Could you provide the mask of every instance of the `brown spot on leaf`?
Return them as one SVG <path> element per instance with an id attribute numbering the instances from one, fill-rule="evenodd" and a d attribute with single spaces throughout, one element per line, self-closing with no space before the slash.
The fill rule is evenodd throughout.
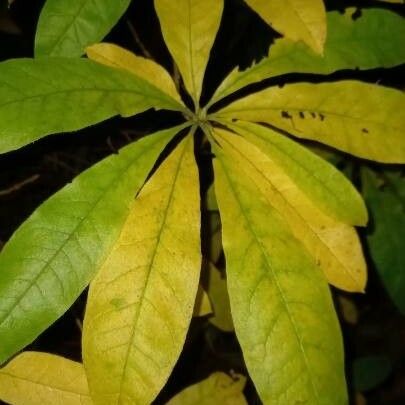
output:
<path id="1" fill-rule="evenodd" d="M 305 116 L 304 112 L 300 111 L 299 113 L 299 117 L 303 119 L 305 118 Z"/>
<path id="2" fill-rule="evenodd" d="M 282 111 L 281 113 L 281 117 L 287 119 L 292 119 L 292 115 L 290 114 L 286 111 Z"/>
<path id="3" fill-rule="evenodd" d="M 369 132 L 367 128 L 362 128 L 362 132 L 368 134 Z"/>

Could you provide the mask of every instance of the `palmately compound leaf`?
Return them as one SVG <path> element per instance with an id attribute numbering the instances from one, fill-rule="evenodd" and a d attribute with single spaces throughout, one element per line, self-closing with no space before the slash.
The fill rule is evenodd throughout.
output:
<path id="1" fill-rule="evenodd" d="M 333 219 L 318 209 L 307 195 L 302 192 L 299 187 L 278 164 L 267 155 L 263 154 L 258 148 L 241 137 L 226 131 L 217 129 L 215 133 L 216 138 L 229 157 L 242 168 L 276 212 L 282 217 L 289 226 L 293 235 L 303 244 L 314 258 L 317 264 L 324 272 L 329 282 L 339 288 L 349 291 L 364 291 L 367 275 L 365 261 L 362 254 L 362 249 L 356 231 L 352 227 Z M 246 138 L 253 139 L 246 132 Z"/>
<path id="2" fill-rule="evenodd" d="M 223 0 L 155 0 L 155 7 L 159 18 L 164 39 L 176 63 L 183 78 L 186 88 L 190 93 L 197 107 L 201 93 L 205 70 L 207 65 L 211 49 L 219 27 L 223 9 Z"/>
<path id="3" fill-rule="evenodd" d="M 239 121 L 234 123 L 230 122 L 225 124 L 230 128 L 241 135 L 260 149 L 283 171 L 287 174 L 300 190 L 322 210 L 326 215 L 349 225 L 365 226 L 368 220 L 367 210 L 361 195 L 344 175 L 332 165 L 305 147 L 270 128 L 250 122 Z"/>
<path id="4" fill-rule="evenodd" d="M 241 375 L 233 375 L 232 377 L 222 372 L 215 372 L 203 381 L 188 387 L 182 391 L 170 400 L 166 405 L 247 405 L 247 402 L 243 394 L 243 390 L 247 379 Z"/>
<path id="5" fill-rule="evenodd" d="M 46 56 L 77 57 L 83 55 L 86 47 L 87 46 L 100 41 L 106 36 L 126 10 L 132 0 L 47 0 L 43 8 L 39 19 L 35 41 L 35 57 Z"/>
<path id="6" fill-rule="evenodd" d="M 180 128 L 175 128 L 152 135 L 122 149 L 118 155 L 107 158 L 78 176 L 75 180 L 42 204 L 16 232 L 4 247 L 0 255 L 0 364 L 33 340 L 68 309 L 87 285 L 102 263 L 106 255 L 118 237 L 122 226 L 129 212 L 130 205 L 162 150 Z"/>
<path id="7" fill-rule="evenodd" d="M 235 69 L 229 74 L 217 89 L 210 104 L 215 102 L 250 84 L 273 77 L 289 73 L 329 74 L 339 70 L 348 69 L 368 69 L 397 66 L 405 62 L 405 26 L 403 17 L 391 11 L 382 9 L 362 9 L 361 18 L 352 20 L 353 9 L 348 9 L 343 15 L 336 11 L 327 13 L 328 33 L 323 56 L 317 54 L 302 43 L 297 43 L 285 38 L 277 39 L 270 48 L 269 55 L 256 64 L 242 71 Z"/>
<path id="8" fill-rule="evenodd" d="M 367 239 L 370 253 L 380 277 L 390 297 L 401 312 L 405 315 L 405 274 L 404 259 L 405 221 L 405 179 L 401 173 L 386 171 L 379 173 L 363 167 L 361 172 L 362 186 L 363 193 L 370 210 L 373 221 L 373 225 L 368 232 Z"/>
<path id="9" fill-rule="evenodd" d="M 249 373 L 264 403 L 283 405 L 297 403 L 339 405 L 347 403 L 344 370 L 342 339 L 326 280 L 314 262 L 289 230 L 287 225 L 235 162 L 213 144 L 216 157 L 214 164 L 216 192 L 223 226 L 223 242 L 226 260 L 228 288 L 235 328 Z"/>
<path id="10" fill-rule="evenodd" d="M 126 117 L 142 112 L 150 108 L 176 110 L 185 110 L 182 105 L 154 86 L 144 80 L 124 71 L 119 71 L 92 61 L 83 59 L 49 58 L 39 59 L 16 59 L 0 63 L 0 92 L 2 96 L 0 100 L 0 154 L 16 149 L 52 133 L 74 131 L 118 115 Z"/>
<path id="11" fill-rule="evenodd" d="M 267 123 L 300 138 L 318 141 L 356 156 L 386 163 L 405 163 L 405 114 L 398 113 L 405 110 L 405 92 L 386 87 L 354 81 L 339 81 L 330 83 L 316 84 L 304 83 L 290 84 L 283 87 L 271 87 L 238 100 L 216 113 L 217 118 L 221 117 Z"/>
<path id="12" fill-rule="evenodd" d="M 114 44 L 106 43 L 99 43 L 86 48 L 86 53 L 89 58 L 95 61 L 108 66 L 128 71 L 145 80 L 166 93 L 178 102 L 182 103 L 181 99 L 176 89 L 174 82 L 168 72 L 161 66 L 152 60 L 138 56 L 131 52 Z"/>
<path id="13" fill-rule="evenodd" d="M 266 23 L 286 37 L 294 41 L 301 41 L 318 53 L 322 55 L 327 32 L 325 7 L 322 0 L 285 0 L 245 0 L 247 4 L 259 14 Z"/>
<path id="14" fill-rule="evenodd" d="M 52 354 L 37 352 L 23 352 L 13 359 L 4 367 L 0 369 L 0 399 L 12 405 L 92 405 L 93 403 L 89 395 L 88 385 L 83 365 L 79 363 Z"/>
<path id="15" fill-rule="evenodd" d="M 195 162 L 192 137 L 188 136 L 162 164 L 140 192 L 132 206 L 130 214 L 119 238 L 106 262 L 91 285 L 84 325 L 83 340 L 84 362 L 92 395 L 96 403 L 101 405 L 150 404 L 166 382 L 181 352 L 192 315 L 199 281 L 201 263 L 200 240 L 200 198 L 197 166 Z"/>

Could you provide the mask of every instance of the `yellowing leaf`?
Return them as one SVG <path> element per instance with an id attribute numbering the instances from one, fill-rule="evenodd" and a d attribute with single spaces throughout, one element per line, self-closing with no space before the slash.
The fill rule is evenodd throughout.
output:
<path id="1" fill-rule="evenodd" d="M 12 405 L 91 405 L 92 403 L 89 394 L 87 381 L 84 369 L 82 364 L 57 356 L 46 353 L 34 352 L 23 352 L 13 359 L 4 367 L 0 371 L 0 399 Z"/>
<path id="2" fill-rule="evenodd" d="M 186 88 L 190 93 L 197 107 L 201 93 L 203 80 L 211 49 L 215 39 L 219 26 L 222 14 L 223 6 L 223 0 L 155 0 L 155 6 L 160 22 L 163 35 L 166 43 L 182 75 Z"/>
<path id="3" fill-rule="evenodd" d="M 199 286 L 195 302 L 193 316 L 196 317 L 200 317 L 208 315 L 212 313 L 213 312 L 210 300 L 208 295 L 206 291 L 200 286 Z"/>
<path id="4" fill-rule="evenodd" d="M 99 43 L 86 48 L 86 53 L 89 58 L 95 61 L 108 66 L 128 71 L 145 80 L 166 93 L 176 100 L 182 103 L 181 99 L 177 91 L 174 83 L 170 75 L 162 66 L 151 60 L 138 56 L 131 52 L 114 44 L 106 43 Z"/>
<path id="5" fill-rule="evenodd" d="M 290 232 L 286 223 L 234 161 L 224 154 L 218 146 L 212 144 L 217 158 L 214 162 L 216 193 L 223 225 L 223 244 L 226 258 L 228 287 L 235 330 L 239 340 L 247 367 L 263 402 L 267 404 L 296 404 L 300 403 L 338 405 L 347 403 L 342 341 L 330 294 L 324 277 L 306 252 Z"/>
<path id="6" fill-rule="evenodd" d="M 236 123 L 226 123 L 227 126 L 237 132 L 264 152 L 279 168 L 285 172 L 302 192 L 320 209 L 328 216 L 350 225 L 365 226 L 368 220 L 367 208 L 360 194 L 346 177 L 332 165 L 303 146 L 283 135 L 269 128 L 253 123 L 240 121 Z"/>
<path id="7" fill-rule="evenodd" d="M 225 275 L 213 264 L 209 262 L 208 266 L 208 270 L 207 292 L 212 302 L 213 310 L 213 316 L 208 320 L 214 325 L 221 330 L 230 332 L 234 330 L 229 300 Z"/>
<path id="8" fill-rule="evenodd" d="M 301 138 L 315 140 L 360 157 L 387 163 L 405 163 L 405 114 L 399 113 L 405 110 L 405 93 L 394 89 L 355 81 L 340 81 L 330 83 L 318 84 L 300 83 L 287 85 L 281 88 L 277 87 L 272 87 L 243 98 L 229 105 L 216 114 L 217 117 L 235 118 L 252 121 L 269 123 L 294 135 Z"/>
<path id="9" fill-rule="evenodd" d="M 326 23 L 326 11 L 322 0 L 245 0 L 270 26 L 292 40 L 297 41 L 303 41 L 316 52 L 322 54 L 327 30 Z"/>
<path id="10" fill-rule="evenodd" d="M 167 405 L 247 405 L 246 399 L 244 398 L 243 391 L 246 382 L 246 378 L 241 375 L 234 375 L 231 377 L 222 372 L 215 372 L 206 379 L 183 390 L 168 402 Z"/>
<path id="11" fill-rule="evenodd" d="M 101 405 L 150 404 L 166 382 L 180 354 L 192 315 L 198 286 L 201 263 L 200 244 L 200 209 L 198 175 L 194 155 L 192 137 L 188 136 L 177 147 L 157 170 L 134 201 L 128 218 L 116 245 L 92 284 L 90 288 L 83 335 L 83 355 L 91 392 L 95 402 Z"/>
<path id="12" fill-rule="evenodd" d="M 238 163 L 252 182 L 254 182 L 268 202 L 284 219 L 289 226 L 293 234 L 307 249 L 324 272 L 329 282 L 339 288 L 350 291 L 363 291 L 365 286 L 367 273 L 360 243 L 356 231 L 352 227 L 332 219 L 317 208 L 312 202 L 280 167 L 277 163 L 243 138 L 222 130 L 216 130 L 215 135 L 224 150 L 234 163 Z"/>

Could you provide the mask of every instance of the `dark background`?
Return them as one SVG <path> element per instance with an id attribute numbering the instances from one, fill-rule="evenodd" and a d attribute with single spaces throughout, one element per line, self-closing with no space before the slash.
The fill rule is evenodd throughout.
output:
<path id="1" fill-rule="evenodd" d="M 129 142 L 161 128 L 167 127 L 178 121 L 178 115 L 166 112 L 147 112 L 135 118 L 125 119 L 112 119 L 77 133 L 50 136 L 18 151 L 0 156 L 0 247 L 37 206 L 84 170 Z M 345 338 L 347 373 L 353 403 L 360 405 L 364 403 L 392 405 L 405 403 L 405 319 L 394 306 L 383 288 L 372 262 L 369 258 L 369 281 L 366 295 L 353 295 L 334 292 Z M 224 16 L 207 73 L 203 101 L 207 99 L 226 74 L 234 66 L 246 67 L 267 54 L 270 43 L 278 36 L 239 0 L 226 0 Z M 205 319 L 195 319 L 192 324 L 184 351 L 169 382 L 155 403 L 160 405 L 184 387 L 202 379 L 217 370 L 246 372 L 242 357 L 235 336 L 218 330 Z M 172 61 L 163 40 L 151 0 L 136 0 L 106 39 L 132 50 L 141 55 L 145 52 L 172 72 Z M 36 24 L 44 0 L 15 0 L 9 10 L 6 0 L 0 0 L 0 61 L 11 58 L 32 56 Z M 86 296 L 85 292 L 67 313 L 35 341 L 28 349 L 56 353 L 78 361 L 81 357 L 81 329 Z M 382 354 L 390 359 L 391 367 L 385 378 L 376 386 L 356 396 L 352 375 L 353 360 L 361 356 Z M 310 75 L 289 75 L 280 82 L 304 80 L 320 81 L 353 78 L 403 89 L 405 88 L 405 67 L 364 72 L 340 72 L 326 78 Z M 346 6 L 386 7 L 404 14 L 404 6 L 367 1 L 350 2 L 337 0 L 326 2 L 328 9 L 343 10 Z M 337 156 L 341 169 L 350 168 L 356 183 L 356 168 L 363 162 L 342 154 Z M 260 404 L 250 381 L 245 390 L 250 404 Z M 347 322 L 342 310 L 342 299 L 347 300 L 343 309 L 354 312 L 355 322 Z M 200 164 L 205 164 L 204 156 L 199 156 Z M 202 178 L 203 185 L 209 180 Z"/>

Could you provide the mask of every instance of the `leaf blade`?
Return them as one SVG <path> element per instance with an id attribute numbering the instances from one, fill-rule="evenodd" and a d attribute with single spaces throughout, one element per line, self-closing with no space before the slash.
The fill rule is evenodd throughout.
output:
<path id="1" fill-rule="evenodd" d="M 91 405 L 92 403 L 89 393 L 87 381 L 83 366 L 82 364 L 57 356 L 46 353 L 36 352 L 23 352 L 13 359 L 4 367 L 0 369 L 0 398 L 3 400 L 15 405 Z"/>
<path id="2" fill-rule="evenodd" d="M 124 13 L 130 4 L 130 0 L 116 0 L 112 2 L 107 0 L 47 0 L 40 14 L 35 41 L 35 53 L 36 57 L 48 56 L 79 57 L 83 54 L 86 46 L 100 41 L 113 27 Z"/>
<path id="3" fill-rule="evenodd" d="M 119 155 L 108 158 L 78 176 L 75 180 L 42 204 L 24 223 L 6 244 L 0 255 L 0 293 L 2 297 L 0 301 L 0 338 L 2 342 L 0 349 L 0 364 L 33 340 L 44 330 L 64 313 L 86 286 L 103 260 L 104 255 L 113 244 L 128 213 L 128 206 L 132 200 L 135 192 L 140 188 L 162 150 L 170 140 L 182 127 L 178 127 L 170 130 L 163 131 L 124 148 Z"/>
<path id="4" fill-rule="evenodd" d="M 405 38 L 405 27 L 402 16 L 388 10 L 376 9 L 362 9 L 362 18 L 352 20 L 353 9 L 347 9 L 343 16 L 338 12 L 327 12 L 328 35 L 325 45 L 323 57 L 313 52 L 304 45 L 299 43 L 295 43 L 285 38 L 276 40 L 270 48 L 268 56 L 244 71 L 234 69 L 225 79 L 218 88 L 209 104 L 210 105 L 246 86 L 273 77 L 290 73 L 314 73 L 326 75 L 338 70 L 351 69 L 371 69 L 379 67 L 391 67 L 399 65 L 405 62 L 405 51 L 403 45 Z"/>
<path id="5" fill-rule="evenodd" d="M 325 280 L 302 249 L 286 230 L 282 221 L 259 196 L 240 171 L 215 147 L 217 158 L 214 162 L 216 193 L 222 217 L 224 249 L 228 266 L 228 287 L 235 328 L 249 372 L 263 401 L 280 405 L 289 402 L 301 402 L 340 404 L 346 401 L 342 344 L 339 329 Z M 271 226 L 266 226 L 271 217 Z M 243 267 L 248 267 L 249 271 L 243 271 Z M 249 256 L 245 254 L 249 248 Z M 251 330 L 257 331 L 252 335 Z"/>
<path id="6" fill-rule="evenodd" d="M 302 41 L 317 53 L 322 55 L 326 36 L 326 14 L 325 7 L 322 0 L 310 0 L 303 2 L 299 0 L 289 0 L 286 2 L 282 0 L 278 0 L 269 2 L 265 0 L 245 0 L 247 4 L 261 16 L 266 23 L 276 30 L 295 42 Z"/>
<path id="7" fill-rule="evenodd" d="M 168 72 L 161 66 L 152 60 L 138 56 L 131 52 L 114 44 L 106 43 L 99 43 L 86 48 L 86 53 L 89 58 L 99 63 L 112 67 L 128 71 L 149 82 L 156 87 L 162 90 L 175 100 L 182 104 L 183 104 L 172 79 Z"/>
<path id="8" fill-rule="evenodd" d="M 317 208 L 307 196 L 303 194 L 299 187 L 278 164 L 262 152 L 251 143 L 240 137 L 223 130 L 215 130 L 215 136 L 228 156 L 238 163 L 252 182 L 256 183 L 257 187 L 273 209 L 278 212 L 288 225 L 292 233 L 303 245 L 313 257 L 318 266 L 322 269 L 329 283 L 339 288 L 349 291 L 364 292 L 367 276 L 366 266 L 358 236 L 352 227 L 331 218 Z M 250 136 L 245 137 L 250 140 Z"/>
<path id="9" fill-rule="evenodd" d="M 405 96 L 403 92 L 390 88 L 354 81 L 342 81 L 318 84 L 300 83 L 287 85 L 282 88 L 274 87 L 258 92 L 234 102 L 218 112 L 215 116 L 229 118 L 268 123 L 293 135 L 303 139 L 308 139 L 323 143 L 356 156 L 385 163 L 405 163 L 405 140 L 402 135 L 405 130 L 405 115 L 395 113 L 405 108 Z"/>
<path id="10" fill-rule="evenodd" d="M 127 117 L 144 111 L 151 108 L 164 108 L 182 111 L 184 107 L 161 91 L 145 81 L 126 72 L 118 71 L 89 60 L 81 59 L 51 58 L 19 59 L 6 61 L 0 64 L 0 91 L 3 97 L 0 103 L 0 153 L 11 151 L 52 133 L 75 131 L 84 127 L 95 124 L 117 115 Z"/>
<path id="11" fill-rule="evenodd" d="M 131 213 L 114 249 L 91 286 L 84 326 L 83 342 L 85 366 L 91 391 L 96 403 L 103 404 L 151 403 L 166 381 L 179 356 L 193 311 L 194 303 L 198 287 L 201 262 L 200 241 L 200 216 L 198 176 L 193 154 L 192 137 L 184 140 L 158 169 L 154 175 L 144 187 L 132 206 Z M 190 190 L 186 200 L 183 193 L 184 189 Z"/>
<path id="12" fill-rule="evenodd" d="M 168 0 L 155 0 L 155 6 L 160 22 L 163 35 L 166 43 L 179 69 L 184 81 L 186 88 L 191 95 L 197 107 L 200 98 L 204 76 L 210 53 L 220 22 L 223 9 L 223 0 L 179 0 L 175 2 Z M 175 25 L 176 30 L 172 30 Z"/>

